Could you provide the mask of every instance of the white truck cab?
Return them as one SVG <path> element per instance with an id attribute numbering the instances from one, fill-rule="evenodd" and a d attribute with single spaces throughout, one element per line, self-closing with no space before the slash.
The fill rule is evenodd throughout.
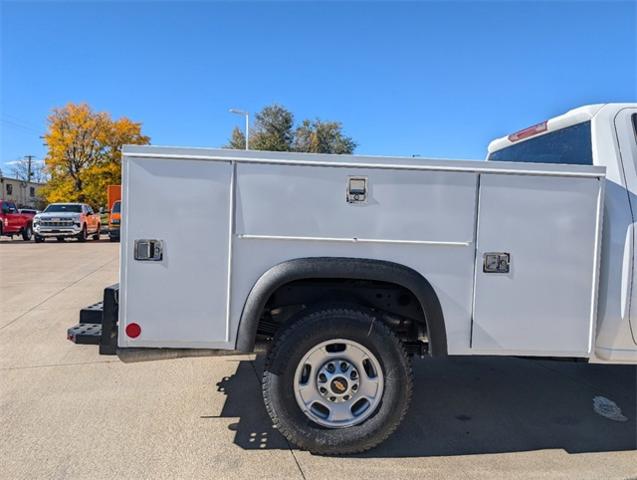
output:
<path id="1" fill-rule="evenodd" d="M 633 289 L 636 272 L 634 264 L 635 234 L 635 224 L 637 217 L 637 104 L 599 104 L 581 107 L 516 133 L 492 141 L 489 146 L 487 160 L 500 161 L 534 162 L 601 166 L 606 168 L 606 178 L 602 232 L 600 272 L 595 347 L 589 359 L 590 362 L 618 362 L 637 363 L 637 289 Z"/>
<path id="2" fill-rule="evenodd" d="M 634 232 L 637 180 L 637 103 L 586 106 L 490 143 L 487 162 L 473 161 L 138 146 L 124 148 L 120 284 L 106 289 L 103 303 L 81 311 L 80 324 L 68 330 L 68 338 L 78 343 L 99 343 L 101 353 L 118 354 L 123 361 L 197 354 L 250 353 L 263 346 L 268 352 L 263 379 L 264 403 L 277 429 L 293 443 L 317 453 L 354 453 L 372 448 L 393 432 L 407 411 L 412 391 L 412 356 L 505 355 L 617 363 L 637 363 L 637 306 L 634 288 Z"/>

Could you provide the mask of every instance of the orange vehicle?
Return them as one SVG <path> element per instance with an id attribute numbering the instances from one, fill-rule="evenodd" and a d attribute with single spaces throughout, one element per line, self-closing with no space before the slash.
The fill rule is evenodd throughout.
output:
<path id="1" fill-rule="evenodd" d="M 107 207 L 109 215 L 108 220 L 108 228 L 109 240 L 113 242 L 119 241 L 120 233 L 121 209 L 121 185 L 109 185 L 107 188 Z"/>
<path id="2" fill-rule="evenodd" d="M 121 211 L 121 200 L 116 200 L 113 204 L 109 214 L 109 221 L 108 226 L 109 240 L 112 242 L 119 241 L 120 235 Z"/>
<path id="3" fill-rule="evenodd" d="M 112 210 L 114 202 L 121 200 L 121 185 L 108 185 L 107 190 L 107 209 L 109 212 Z"/>

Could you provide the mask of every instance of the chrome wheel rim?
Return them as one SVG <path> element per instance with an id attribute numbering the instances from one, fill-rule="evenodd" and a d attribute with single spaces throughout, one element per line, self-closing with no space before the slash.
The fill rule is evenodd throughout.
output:
<path id="1" fill-rule="evenodd" d="M 319 425 L 330 428 L 344 428 L 362 423 L 375 412 L 381 400 L 384 387 L 384 379 L 380 362 L 371 351 L 359 343 L 345 339 L 335 339 L 318 344 L 310 349 L 303 357 L 296 368 L 294 379 L 294 392 L 297 403 L 306 416 Z"/>

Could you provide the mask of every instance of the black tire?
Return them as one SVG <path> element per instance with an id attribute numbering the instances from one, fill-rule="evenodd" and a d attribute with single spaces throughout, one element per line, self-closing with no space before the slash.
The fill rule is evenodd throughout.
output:
<path id="1" fill-rule="evenodd" d="M 81 242 L 86 242 L 88 237 L 86 224 L 84 224 L 81 231 L 77 236 L 78 241 Z"/>
<path id="2" fill-rule="evenodd" d="M 116 237 L 110 236 L 109 239 L 110 242 L 119 242 L 119 237 Z"/>
<path id="3" fill-rule="evenodd" d="M 44 237 L 40 236 L 36 234 L 35 233 L 34 238 L 35 243 L 41 243 L 45 241 Z"/>
<path id="4" fill-rule="evenodd" d="M 25 241 L 30 241 L 32 237 L 33 233 L 32 226 L 33 225 L 29 224 L 23 229 L 22 234 L 22 239 Z"/>
<path id="5" fill-rule="evenodd" d="M 60 236 L 56 237 L 56 240 L 59 242 L 63 242 L 65 241 L 65 237 L 63 236 Z"/>
<path id="6" fill-rule="evenodd" d="M 101 229 L 101 225 L 99 224 L 98 224 L 96 232 L 93 234 L 92 239 L 95 240 L 99 240 L 100 238 Z"/>
<path id="7" fill-rule="evenodd" d="M 413 388 L 413 375 L 410 361 L 401 342 L 391 330 L 371 313 L 362 309 L 336 307 L 310 312 L 277 335 L 266 360 L 262 384 L 265 406 L 276 428 L 292 443 L 313 453 L 335 455 L 351 454 L 366 451 L 378 445 L 391 435 L 401 422 L 409 407 Z M 318 344 L 335 339 L 344 339 L 356 342 L 370 351 L 380 362 L 384 377 L 384 388 L 380 403 L 372 414 L 360 424 L 342 428 L 329 428 L 316 423 L 303 413 L 295 398 L 294 387 L 296 369 L 305 354 Z"/>

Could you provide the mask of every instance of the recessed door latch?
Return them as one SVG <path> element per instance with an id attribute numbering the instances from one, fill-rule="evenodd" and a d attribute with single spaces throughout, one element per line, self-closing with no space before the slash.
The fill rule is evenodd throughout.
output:
<path id="1" fill-rule="evenodd" d="M 367 177 L 349 177 L 347 182 L 346 199 L 348 203 L 365 203 L 367 200 L 367 184 L 368 182 Z"/>
<path id="2" fill-rule="evenodd" d="M 134 241 L 134 259 L 140 261 L 161 261 L 163 257 L 163 243 L 161 240 L 145 239 L 142 239 Z"/>
<path id="3" fill-rule="evenodd" d="M 510 273 L 510 254 L 503 252 L 490 252 L 488 253 L 484 253 L 483 258 L 483 273 Z"/>

